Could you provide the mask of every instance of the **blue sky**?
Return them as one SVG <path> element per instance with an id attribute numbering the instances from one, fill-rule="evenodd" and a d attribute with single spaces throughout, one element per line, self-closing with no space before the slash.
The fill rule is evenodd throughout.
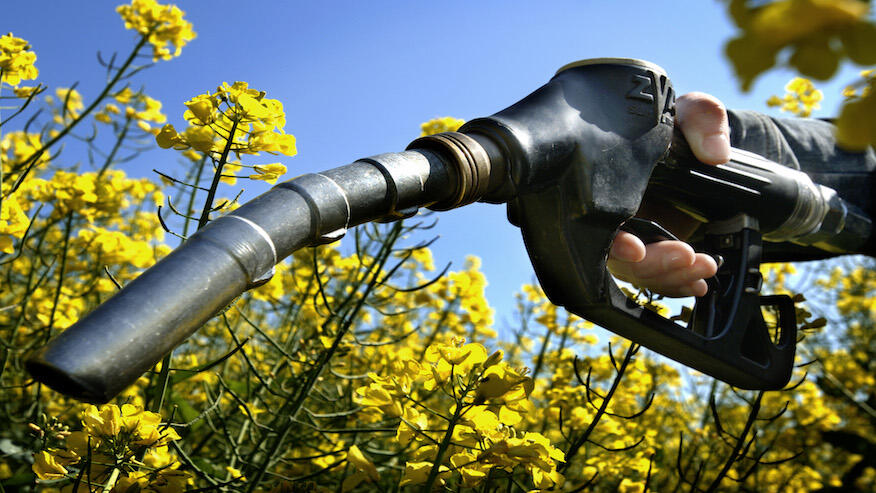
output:
<path id="1" fill-rule="evenodd" d="M 751 93 L 741 94 L 722 49 L 734 32 L 723 2 L 702 0 L 652 1 L 491 1 L 399 2 L 191 1 L 178 2 L 199 35 L 176 60 L 160 63 L 139 75 L 132 83 L 164 103 L 164 112 L 180 129 L 184 101 L 225 81 L 243 80 L 284 103 L 287 115 L 286 131 L 297 136 L 299 155 L 281 160 L 289 167 L 290 176 L 339 166 L 373 154 L 402 150 L 419 132 L 419 123 L 434 117 L 453 116 L 466 120 L 500 111 L 546 82 L 559 67 L 579 59 L 597 57 L 643 58 L 666 68 L 678 94 L 698 89 L 719 96 L 730 108 L 764 110 L 767 96 L 778 93 L 794 74 L 780 69 L 758 79 Z M 30 40 L 38 56 L 39 81 L 53 88 L 77 82 L 86 99 L 97 94 L 104 77 L 94 54 L 126 53 L 133 44 L 133 34 L 125 30 L 114 8 L 119 2 L 94 0 L 87 2 L 9 2 L 3 8 L 2 31 Z M 438 266 L 450 261 L 459 269 L 468 253 L 480 256 L 489 282 L 488 299 L 497 310 L 499 327 L 513 315 L 513 292 L 534 278 L 518 231 L 506 222 L 504 206 L 477 204 L 441 214 L 434 251 Z M 131 175 L 152 176 L 151 168 L 174 169 L 176 154 L 155 149 L 126 168 Z M 831 85 L 821 84 L 826 98 L 819 116 L 835 115 L 841 86 L 855 77 L 856 69 L 847 66 Z M 247 184 L 249 197 L 265 189 Z M 277 161 L 271 156 L 249 164 Z"/>

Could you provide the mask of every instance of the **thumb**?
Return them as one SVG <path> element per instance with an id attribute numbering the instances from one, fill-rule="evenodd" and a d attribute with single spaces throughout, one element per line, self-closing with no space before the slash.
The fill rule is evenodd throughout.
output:
<path id="1" fill-rule="evenodd" d="M 707 164 L 719 164 L 726 163 L 730 158 L 729 123 L 725 107 L 719 100 L 709 94 L 694 92 L 679 97 L 676 106 L 677 116 L 676 121 L 689 144 L 695 156 L 701 161 Z"/>

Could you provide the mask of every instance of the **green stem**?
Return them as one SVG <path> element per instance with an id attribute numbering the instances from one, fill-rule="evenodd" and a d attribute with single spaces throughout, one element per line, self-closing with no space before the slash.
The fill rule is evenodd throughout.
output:
<path id="1" fill-rule="evenodd" d="M 8 344 L 14 344 L 19 331 L 23 325 L 28 303 L 32 298 L 33 294 L 46 276 L 47 275 L 41 275 L 34 285 L 34 279 L 36 276 L 38 264 L 32 263 L 29 268 L 21 301 L 19 301 L 20 307 L 16 319 L 11 328 Z M 48 228 L 46 228 L 39 237 L 36 247 L 34 248 L 32 258 L 41 258 L 46 237 L 48 233 Z M 9 281 L 9 286 L 13 285 L 12 281 Z M 2 344 L 7 345 L 5 341 Z"/>
<path id="2" fill-rule="evenodd" d="M 69 242 L 72 231 L 72 225 L 73 213 L 72 211 L 68 214 L 65 226 L 65 236 L 63 246 L 61 253 L 61 263 L 59 269 L 58 280 L 58 284 L 54 295 L 53 304 L 49 319 L 48 327 L 46 332 L 47 336 L 46 343 L 51 334 L 53 325 L 64 282 L 68 248 L 69 250 Z"/>
<path id="3" fill-rule="evenodd" d="M 193 183 L 196 187 L 191 188 L 191 192 L 189 196 L 189 200 L 185 212 L 185 218 L 183 226 L 182 234 L 183 238 L 187 237 L 189 227 L 191 220 L 189 216 L 193 211 L 194 203 L 197 193 L 197 187 L 200 182 L 201 178 L 206 162 L 206 155 L 199 161 L 196 174 Z"/>
<path id="4" fill-rule="evenodd" d="M 739 454 L 745 443 L 748 434 L 758 416 L 764 391 L 759 391 L 755 400 L 752 406 L 747 421 L 742 432 L 738 438 L 734 447 L 730 455 L 725 462 L 721 470 L 710 485 L 706 490 L 707 493 L 716 491 L 722 481 L 729 471 L 732 466 L 740 459 Z"/>
<path id="5" fill-rule="evenodd" d="M 120 469 L 118 467 L 114 467 L 111 474 L 109 478 L 102 488 L 101 493 L 109 493 L 115 485 L 118 479 L 120 473 Z"/>
<path id="6" fill-rule="evenodd" d="M 457 400 L 456 408 L 436 453 L 435 459 L 424 487 L 423 491 L 430 492 L 433 490 L 433 486 L 439 475 L 440 469 L 444 454 L 450 445 L 452 438 L 455 425 L 464 413 L 464 407 L 461 399 Z M 451 381 L 451 386 L 454 384 Z"/>
<path id="7" fill-rule="evenodd" d="M 287 400 L 281 409 L 276 413 L 277 417 L 271 425 L 271 429 L 278 430 L 276 437 L 265 449 L 261 463 L 248 469 L 256 469 L 251 477 L 247 492 L 253 492 L 267 471 L 295 423 L 294 419 L 320 377 L 322 371 L 329 362 L 337 350 L 343 337 L 347 333 L 372 290 L 376 287 L 382 266 L 386 263 L 392 251 L 392 246 L 401 234 L 401 222 L 398 222 L 393 228 L 369 268 L 371 278 L 364 291 L 354 306 L 350 308 L 337 331 L 332 346 L 319 355 L 319 360 L 309 372 L 308 379 L 298 391 L 295 398 Z M 254 464 L 260 448 L 256 448 L 247 459 L 246 464 Z M 348 301 L 356 293 L 355 289 L 349 294 Z M 245 470 L 244 474 L 250 477 L 249 473 Z"/>
<path id="8" fill-rule="evenodd" d="M 117 153 L 125 139 L 130 127 L 132 120 L 131 118 L 126 118 L 125 124 L 116 141 L 113 148 L 106 159 L 98 174 L 98 178 L 101 178 L 112 164 Z"/>
<path id="9" fill-rule="evenodd" d="M 158 381 L 154 387 L 153 396 L 149 407 L 152 412 L 160 413 L 165 399 L 168 392 L 170 377 L 170 369 L 173 352 L 172 349 L 162 360 L 162 366 L 158 377 Z"/>
<path id="10" fill-rule="evenodd" d="M 546 332 L 542 339 L 542 343 L 536 361 L 535 367 L 531 375 L 534 381 L 535 380 L 543 367 L 545 355 L 549 346 L 551 337 L 553 333 L 552 327 L 548 326 L 546 328 Z M 554 322 L 556 322 L 556 315 L 554 318 Z"/>
<path id="11" fill-rule="evenodd" d="M 611 388 L 604 398 L 596 414 L 586 430 L 575 440 L 571 443 L 565 454 L 565 462 L 557 470 L 562 473 L 570 465 L 572 459 L 586 442 L 591 434 L 606 411 L 609 403 L 618 387 L 632 358 L 639 346 L 635 343 L 631 343 L 626 353 L 623 361 L 613 381 Z"/>
<path id="12" fill-rule="evenodd" d="M 238 119 L 233 120 L 231 129 L 224 148 L 217 165 L 204 207 L 203 207 L 201 216 L 198 223 L 198 229 L 203 227 L 209 222 L 209 215 L 212 208 L 212 205 L 219 182 L 221 178 L 222 169 L 227 160 L 228 155 L 231 149 L 235 132 L 238 124 Z"/>

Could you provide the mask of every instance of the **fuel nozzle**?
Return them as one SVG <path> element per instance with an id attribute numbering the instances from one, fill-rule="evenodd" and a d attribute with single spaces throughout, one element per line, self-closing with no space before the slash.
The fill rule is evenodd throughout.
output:
<path id="1" fill-rule="evenodd" d="M 299 248 L 338 241 L 350 227 L 374 220 L 394 220 L 414 215 L 420 206 L 443 210 L 469 204 L 500 185 L 505 171 L 496 149 L 483 139 L 453 132 L 418 139 L 404 152 L 376 155 L 332 170 L 305 175 L 280 184 L 236 210 L 212 222 L 85 317 L 54 338 L 29 358 L 25 366 L 35 379 L 60 392 L 87 402 L 106 402 L 128 386 L 246 290 L 270 278 L 273 266 Z"/>
<path id="2" fill-rule="evenodd" d="M 793 304 L 781 297 L 761 297 L 755 272 L 763 256 L 759 227 L 742 227 L 730 233 L 729 245 L 716 235 L 724 277 L 719 294 L 698 301 L 692 327 L 685 327 L 642 307 L 624 295 L 605 267 L 616 232 L 638 211 L 647 190 L 655 190 L 656 167 L 672 148 L 675 102 L 673 88 L 664 70 L 653 64 L 635 59 L 605 58 L 571 63 L 529 96 L 490 117 L 473 119 L 457 131 L 416 139 L 405 152 L 376 155 L 345 166 L 289 180 L 197 232 L 181 246 L 36 353 L 26 365 L 36 379 L 61 392 L 86 401 L 107 402 L 245 290 L 264 278 L 272 266 L 298 249 L 338 240 L 350 227 L 370 221 L 399 219 L 414 214 L 420 206 L 443 211 L 479 200 L 508 204 L 509 220 L 519 226 L 537 276 L 548 298 L 555 304 L 679 362 L 742 388 L 776 389 L 787 383 L 793 363 L 795 339 L 790 331 L 776 344 L 768 337 L 760 305 L 780 306 L 782 323 L 793 324 Z M 848 232 L 869 228 L 869 218 L 841 205 L 821 189 L 814 189 L 824 200 L 820 226 L 806 230 L 814 246 L 828 245 L 839 221 Z M 784 202 L 748 212 L 745 200 L 713 203 L 723 217 L 749 214 L 760 223 L 814 218 Z M 687 186 L 678 203 L 681 208 L 701 205 L 702 189 Z M 689 162 L 678 169 L 689 170 L 697 164 Z M 764 345 L 752 352 L 751 344 Z"/>

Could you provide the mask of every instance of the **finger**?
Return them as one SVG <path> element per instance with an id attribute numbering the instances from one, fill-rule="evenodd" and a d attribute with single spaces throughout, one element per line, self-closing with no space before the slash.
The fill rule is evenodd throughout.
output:
<path id="1" fill-rule="evenodd" d="M 665 296 L 671 298 L 696 297 L 704 296 L 708 291 L 708 286 L 705 280 L 698 280 L 687 285 L 668 288 L 662 293 Z M 647 288 L 655 292 L 657 288 Z"/>
<path id="2" fill-rule="evenodd" d="M 610 258 L 623 262 L 627 262 L 636 263 L 642 261 L 646 255 L 646 248 L 643 242 L 636 236 L 627 232 L 621 231 L 616 236 L 612 244 L 610 251 Z"/>
<path id="3" fill-rule="evenodd" d="M 701 279 L 705 279 L 714 276 L 717 270 L 717 266 L 714 260 L 711 256 L 704 254 L 696 254 L 694 262 L 689 266 L 679 268 L 667 271 L 657 276 L 651 278 L 641 277 L 640 282 L 655 286 L 665 286 L 670 287 L 687 285 Z"/>
<path id="4" fill-rule="evenodd" d="M 715 275 L 717 268 L 717 264 L 711 256 L 704 254 L 697 254 L 695 262 L 692 266 L 667 273 L 666 275 L 651 279 L 640 280 L 640 286 L 665 295 L 671 297 L 704 296 L 708 291 L 708 286 L 705 280 Z"/>
<path id="5" fill-rule="evenodd" d="M 698 280 L 693 283 L 687 286 L 681 288 L 678 297 L 685 297 L 690 296 L 701 297 L 706 295 L 708 291 L 708 285 L 705 280 Z"/>
<path id="6" fill-rule="evenodd" d="M 685 243 L 678 241 L 662 241 L 647 245 L 644 249 L 645 254 L 643 259 L 631 261 L 612 256 L 608 259 L 607 266 L 614 276 L 624 281 L 639 285 L 643 279 L 653 279 L 670 271 L 691 266 L 696 258 L 693 249 Z"/>
<path id="7" fill-rule="evenodd" d="M 625 262 L 610 258 L 608 265 L 613 275 L 619 279 L 664 295 L 670 297 L 704 296 L 709 289 L 704 279 L 714 276 L 717 270 L 717 264 L 711 256 L 704 254 L 694 254 L 688 245 L 681 242 L 667 241 L 648 245 L 646 258 L 641 262 Z"/>
<path id="8" fill-rule="evenodd" d="M 692 247 L 684 242 L 676 241 L 660 241 L 646 246 L 646 255 L 642 261 L 630 265 L 630 273 L 638 279 L 651 279 L 679 269 L 688 268 L 693 265 L 696 257 Z"/>
<path id="9" fill-rule="evenodd" d="M 719 100 L 712 96 L 704 93 L 695 92 L 686 94 L 678 98 L 676 105 L 677 115 L 677 122 L 696 157 L 706 164 L 721 164 L 730 160 L 729 123 L 725 107 Z"/>
<path id="10" fill-rule="evenodd" d="M 636 284 L 642 279 L 649 279 L 673 269 L 680 268 L 691 265 L 694 260 L 694 254 L 692 248 L 681 242 L 675 241 L 663 241 L 647 245 L 644 249 L 646 253 L 644 257 L 638 260 L 626 260 L 618 256 L 610 256 L 607 265 L 612 274 L 622 280 Z"/>

